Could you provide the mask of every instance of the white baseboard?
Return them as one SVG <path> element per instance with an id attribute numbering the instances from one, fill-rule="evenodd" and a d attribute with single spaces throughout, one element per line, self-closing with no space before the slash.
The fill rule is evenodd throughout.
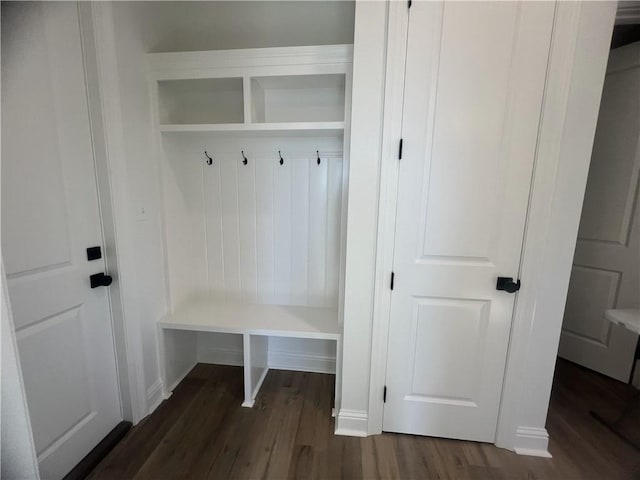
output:
<path id="1" fill-rule="evenodd" d="M 159 377 L 147 390 L 146 394 L 147 408 L 147 414 L 151 414 L 160 404 L 165 398 L 163 390 L 163 383 Z"/>
<path id="2" fill-rule="evenodd" d="M 268 359 L 269 369 L 280 370 L 305 371 L 305 372 L 335 374 L 335 356 L 331 356 L 301 353 L 290 351 L 269 351 Z M 243 366 L 243 350 L 223 348 L 207 348 L 198 350 L 198 362 L 223 365 L 239 366 Z"/>
<path id="3" fill-rule="evenodd" d="M 545 428 L 529 427 L 521 427 L 523 426 L 517 428 L 515 445 L 514 450 L 517 454 L 522 455 L 550 458 L 552 457 L 548 450 L 548 434 Z"/>
<path id="4" fill-rule="evenodd" d="M 269 368 L 277 370 L 286 370 L 301 371 L 319 373 L 335 374 L 335 356 L 318 355 L 295 352 L 275 351 L 269 351 Z"/>
<path id="5" fill-rule="evenodd" d="M 198 354 L 198 362 L 203 363 L 234 366 L 243 366 L 243 352 L 242 350 L 227 348 L 208 348 L 206 349 L 199 349 Z"/>
<path id="6" fill-rule="evenodd" d="M 170 385 L 166 393 L 165 398 L 169 397 L 173 391 L 178 385 L 187 375 L 196 365 L 198 362 L 196 361 L 185 369 L 181 374 L 177 376 L 176 380 Z"/>
<path id="7" fill-rule="evenodd" d="M 341 409 L 337 416 L 335 434 L 338 435 L 360 437 L 366 437 L 368 434 L 368 415 L 366 411 L 358 411 Z"/>

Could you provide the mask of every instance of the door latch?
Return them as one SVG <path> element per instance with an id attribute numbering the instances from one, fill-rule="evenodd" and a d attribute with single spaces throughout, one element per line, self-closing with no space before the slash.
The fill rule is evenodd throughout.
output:
<path id="1" fill-rule="evenodd" d="M 496 290 L 500 290 L 505 291 L 509 293 L 514 293 L 520 289 L 521 283 L 519 279 L 515 282 L 514 282 L 512 277 L 498 277 L 497 279 Z"/>
<path id="2" fill-rule="evenodd" d="M 103 273 L 99 273 L 90 276 L 90 285 L 92 289 L 101 286 L 107 286 L 111 285 L 112 281 L 112 277 Z"/>

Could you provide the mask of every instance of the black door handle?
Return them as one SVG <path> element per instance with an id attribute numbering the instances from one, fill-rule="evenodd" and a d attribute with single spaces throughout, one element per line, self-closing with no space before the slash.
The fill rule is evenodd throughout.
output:
<path id="1" fill-rule="evenodd" d="M 90 276 L 90 285 L 92 289 L 101 286 L 107 286 L 111 285 L 112 281 L 112 277 L 103 273 L 99 273 Z"/>
<path id="2" fill-rule="evenodd" d="M 514 282 L 512 277 L 498 277 L 497 280 L 496 289 L 499 290 L 505 291 L 509 293 L 514 293 L 520 289 L 521 283 L 519 279 L 515 282 Z"/>

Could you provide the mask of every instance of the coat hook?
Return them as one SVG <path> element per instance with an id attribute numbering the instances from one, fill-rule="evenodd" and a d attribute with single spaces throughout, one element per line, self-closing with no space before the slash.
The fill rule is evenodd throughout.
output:
<path id="1" fill-rule="evenodd" d="M 207 159 L 206 161 L 207 165 L 212 165 L 213 161 L 212 157 L 209 156 L 206 150 L 203 152 Z"/>
<path id="2" fill-rule="evenodd" d="M 320 165 L 321 161 L 319 154 L 319 152 L 317 149 L 317 165 Z"/>
<path id="3" fill-rule="evenodd" d="M 244 155 L 244 151 L 242 149 L 241 153 L 243 158 L 243 165 L 247 165 L 248 161 L 247 157 Z"/>
<path id="4" fill-rule="evenodd" d="M 278 151 L 279 156 L 280 158 L 280 162 L 279 160 L 280 165 L 283 165 L 284 161 L 283 157 L 282 156 L 280 151 Z"/>

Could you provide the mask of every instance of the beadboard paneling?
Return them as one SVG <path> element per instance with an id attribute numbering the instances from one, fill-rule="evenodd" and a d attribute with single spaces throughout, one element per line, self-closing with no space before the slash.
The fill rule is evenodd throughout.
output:
<path id="1" fill-rule="evenodd" d="M 339 285 L 340 231 L 343 163 L 341 149 L 342 137 L 338 135 L 306 138 L 219 138 L 206 134 L 163 134 L 166 159 L 164 163 L 165 204 L 170 285 L 173 306 L 195 294 L 205 291 L 222 298 L 250 303 L 337 306 Z M 204 149 L 213 159 L 212 165 L 205 165 Z M 247 157 L 247 165 L 242 163 L 241 149 Z M 280 165 L 278 151 L 282 152 L 284 163 Z M 320 151 L 321 162 L 318 166 L 316 150 Z"/>

